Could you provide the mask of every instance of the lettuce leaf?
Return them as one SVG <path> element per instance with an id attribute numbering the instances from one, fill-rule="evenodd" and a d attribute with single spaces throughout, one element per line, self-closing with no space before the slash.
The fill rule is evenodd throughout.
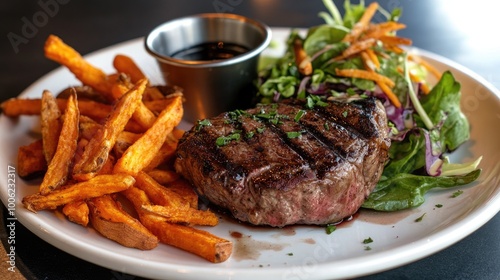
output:
<path id="1" fill-rule="evenodd" d="M 432 122 L 436 125 L 441 125 L 440 132 L 440 139 L 442 146 L 445 150 L 453 151 L 459 146 L 470 138 L 470 130 L 468 121 L 466 117 L 462 112 L 460 106 L 460 102 L 461 94 L 460 90 L 461 86 L 455 79 L 451 72 L 447 71 L 442 74 L 441 79 L 433 88 L 428 95 L 424 96 L 419 100 L 422 106 L 427 113 Z"/>
<path id="2" fill-rule="evenodd" d="M 432 177 L 428 176 L 403 173 L 397 174 L 395 176 L 382 178 L 377 185 L 375 189 L 365 201 L 362 207 L 381 211 L 394 211 L 406 209 L 418 206 L 424 203 L 425 199 L 424 195 L 430 190 L 434 188 L 450 188 L 471 183 L 477 179 L 481 173 L 481 169 L 477 169 L 467 174 L 459 176 L 444 176 Z"/>

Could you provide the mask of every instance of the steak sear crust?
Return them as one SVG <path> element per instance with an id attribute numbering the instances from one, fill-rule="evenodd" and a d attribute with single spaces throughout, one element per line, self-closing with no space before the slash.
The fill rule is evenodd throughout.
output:
<path id="1" fill-rule="evenodd" d="M 229 210 L 235 218 L 252 224 L 279 227 L 294 224 L 327 224 L 337 222 L 356 213 L 366 198 L 376 186 L 388 157 L 388 150 L 390 146 L 386 114 L 382 104 L 375 98 L 329 101 L 321 106 L 317 105 L 307 109 L 305 101 L 287 100 L 277 104 L 260 105 L 253 109 L 228 112 L 207 120 L 200 121 L 179 140 L 175 169 L 192 184 L 200 195 L 206 197 L 214 204 Z"/>

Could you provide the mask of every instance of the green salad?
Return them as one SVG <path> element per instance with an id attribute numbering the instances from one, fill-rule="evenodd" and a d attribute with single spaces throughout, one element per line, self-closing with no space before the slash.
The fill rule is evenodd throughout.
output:
<path id="1" fill-rule="evenodd" d="M 390 12 L 383 9 L 376 2 L 366 6 L 362 0 L 359 4 L 353 4 L 348 0 L 344 4 L 345 12 L 342 16 L 332 0 L 323 0 L 327 11 L 319 14 L 326 23 L 309 28 L 304 36 L 293 30 L 287 40 L 287 50 L 283 56 L 266 62 L 260 69 L 257 85 L 259 103 L 270 103 L 289 98 L 295 98 L 327 102 L 332 99 L 349 97 L 360 98 L 376 97 L 385 107 L 390 129 L 391 144 L 388 160 L 377 186 L 361 207 L 384 211 L 395 211 L 418 206 L 424 203 L 424 194 L 434 188 L 449 188 L 471 183 L 477 179 L 482 171 L 478 168 L 481 158 L 469 163 L 453 163 L 449 161 L 447 155 L 469 139 L 469 122 L 460 109 L 460 84 L 449 71 L 439 72 L 424 60 L 408 51 L 411 40 L 397 36 L 397 32 L 406 26 L 398 21 L 402 12 L 399 8 Z M 371 20 L 378 12 L 386 21 L 376 23 Z"/>

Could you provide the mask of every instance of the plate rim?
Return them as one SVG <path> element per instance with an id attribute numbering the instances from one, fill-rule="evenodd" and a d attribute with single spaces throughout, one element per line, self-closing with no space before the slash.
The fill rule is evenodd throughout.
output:
<path id="1" fill-rule="evenodd" d="M 367 262 L 369 266 L 347 274 L 338 273 L 332 274 L 330 269 L 322 269 L 333 264 L 327 263 L 317 265 L 319 272 L 312 278 L 333 277 L 356 277 L 384 271 L 413 262 L 433 254 L 459 241 L 478 229 L 496 215 L 500 210 L 500 187 L 497 186 L 493 195 L 482 205 L 471 211 L 468 215 L 475 215 L 473 220 L 465 223 L 460 221 L 443 230 L 437 231 L 429 236 L 430 241 L 420 240 L 416 242 L 383 251 L 365 255 L 357 258 Z M 116 270 L 115 259 L 103 261 L 101 257 L 93 260 L 88 254 L 102 253 L 111 257 L 115 256 L 116 252 L 109 252 L 103 249 L 99 252 L 93 252 L 94 247 L 85 247 L 83 243 L 72 243 L 68 241 L 74 237 L 61 238 L 67 243 L 61 243 L 61 239 L 55 237 L 65 237 L 60 234 L 53 235 L 48 228 L 44 228 L 37 224 L 33 215 L 28 218 L 22 216 L 17 219 L 33 233 L 52 245 L 70 254 L 92 263 Z M 269 267 L 261 270 L 254 268 L 223 267 L 223 263 L 209 266 L 197 267 L 192 271 L 193 267 L 188 265 L 181 265 L 164 263 L 163 265 L 171 270 L 166 271 L 174 272 L 182 270 L 188 273 L 178 273 L 173 277 L 180 277 L 184 279 L 191 279 L 200 275 L 208 276 L 205 273 L 212 273 L 216 270 L 225 269 L 223 273 L 214 276 L 235 276 L 246 273 L 250 273 L 254 276 L 282 276 L 286 270 L 290 270 L 293 266 L 287 267 Z M 453 68 L 461 72 L 483 86 L 500 100 L 500 91 L 484 78 L 473 71 L 443 56 L 413 47 L 412 49 L 416 50 L 423 55 Z M 86 58 L 91 58 L 111 51 L 115 49 L 137 44 L 143 43 L 144 37 L 139 37 L 97 50 L 84 56 Z M 59 66 L 38 79 L 24 90 L 18 97 L 27 95 L 44 81 L 56 75 L 61 71 L 65 71 L 64 66 Z M 145 260 L 139 261 L 135 258 L 120 254 L 120 260 L 129 261 L 144 268 L 153 267 L 156 262 Z M 152 273 L 139 274 L 124 266 L 122 272 L 145 277 L 158 276 L 158 274 Z M 292 28 L 280 27 L 272 27 L 273 32 L 289 32 Z M 393 264 L 387 265 L 387 261 L 399 259 L 402 255 L 406 255 L 406 261 L 399 261 Z M 335 262 L 337 267 L 348 262 L 352 262 L 352 258 Z M 460 232 L 460 237 L 450 239 L 448 235 L 456 231 Z M 6 205 L 4 190 L 1 194 L 2 202 Z M 68 248 L 77 249 L 77 252 L 68 252 Z M 7 179 L 3 177 L 0 185 L 4 185 Z M 421 245 L 415 250 L 415 245 Z M 3 114 L 0 118 L 6 118 Z M 23 205 L 17 205 L 20 209 Z"/>

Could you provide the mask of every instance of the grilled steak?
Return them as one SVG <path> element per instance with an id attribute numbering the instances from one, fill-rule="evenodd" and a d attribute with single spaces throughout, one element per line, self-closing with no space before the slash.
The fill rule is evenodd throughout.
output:
<path id="1" fill-rule="evenodd" d="M 390 143 L 385 111 L 380 102 L 372 98 L 352 100 L 338 100 L 314 105 L 298 100 L 288 100 L 278 104 L 262 105 L 249 110 L 228 112 L 208 120 L 199 121 L 179 142 L 175 164 L 176 170 L 192 183 L 200 195 L 207 197 L 214 204 L 227 209 L 238 219 L 257 225 L 267 225 L 279 227 L 292 224 L 325 224 L 337 222 L 355 213 L 378 182 L 388 155 Z"/>

